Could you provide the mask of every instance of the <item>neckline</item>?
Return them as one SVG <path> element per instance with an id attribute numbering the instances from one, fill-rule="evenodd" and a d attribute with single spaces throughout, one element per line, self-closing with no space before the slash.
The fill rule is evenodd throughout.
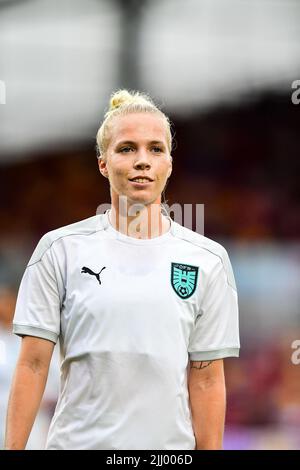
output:
<path id="1" fill-rule="evenodd" d="M 161 235 L 156 237 L 145 239 L 140 239 L 126 235 L 119 231 L 114 228 L 110 222 L 108 215 L 109 210 L 106 210 L 104 214 L 101 214 L 103 225 L 104 230 L 114 235 L 116 239 L 120 240 L 127 243 L 138 245 L 147 245 L 160 244 L 165 242 L 169 240 L 174 233 L 174 223 L 170 216 L 166 216 L 170 222 L 170 227 L 168 231 Z"/>

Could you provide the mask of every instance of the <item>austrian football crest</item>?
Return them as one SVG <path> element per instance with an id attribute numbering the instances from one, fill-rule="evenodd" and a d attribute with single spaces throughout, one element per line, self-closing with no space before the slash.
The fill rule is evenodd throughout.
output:
<path id="1" fill-rule="evenodd" d="M 196 288 L 198 275 L 198 267 L 177 263 L 171 263 L 171 284 L 174 290 L 179 297 L 183 299 L 189 298 L 194 292 Z"/>

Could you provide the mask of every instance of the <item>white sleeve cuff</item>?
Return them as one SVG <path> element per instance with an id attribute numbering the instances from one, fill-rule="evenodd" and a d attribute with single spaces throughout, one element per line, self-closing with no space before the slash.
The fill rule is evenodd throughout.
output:
<path id="1" fill-rule="evenodd" d="M 52 331 L 47 330 L 42 328 L 29 325 L 25 325 L 13 323 L 13 333 L 19 336 L 31 336 L 49 340 L 55 343 L 57 342 L 58 338 L 58 334 Z"/>
<path id="2" fill-rule="evenodd" d="M 190 360 L 197 361 L 205 361 L 219 359 L 227 357 L 239 357 L 239 348 L 226 348 L 224 349 L 208 351 L 194 352 L 190 352 L 189 355 Z"/>

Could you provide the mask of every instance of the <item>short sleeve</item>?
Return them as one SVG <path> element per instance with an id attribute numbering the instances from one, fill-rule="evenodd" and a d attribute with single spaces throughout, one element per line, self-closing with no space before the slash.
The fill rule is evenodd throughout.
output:
<path id="1" fill-rule="evenodd" d="M 21 337 L 27 335 L 38 337 L 49 340 L 56 343 L 60 332 L 60 298 L 59 291 L 52 259 L 51 248 L 47 244 L 44 236 L 37 246 L 25 271 L 21 281 L 17 298 L 16 307 L 13 322 L 13 332 Z"/>
<path id="2" fill-rule="evenodd" d="M 226 251 L 225 252 L 223 258 L 218 262 L 211 275 L 204 293 L 199 313 L 196 317 L 194 328 L 191 334 L 190 338 L 188 351 L 190 360 L 210 360 L 219 359 L 232 356 L 238 357 L 240 345 L 239 336 L 238 305 L 238 299 L 235 281 L 231 265 Z"/>

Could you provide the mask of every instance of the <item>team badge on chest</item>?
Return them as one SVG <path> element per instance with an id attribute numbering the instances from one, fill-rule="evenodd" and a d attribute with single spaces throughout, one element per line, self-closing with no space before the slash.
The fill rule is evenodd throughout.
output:
<path id="1" fill-rule="evenodd" d="M 174 290 L 179 297 L 183 299 L 189 298 L 194 292 L 196 288 L 198 275 L 198 267 L 177 263 L 171 263 L 171 284 Z"/>

